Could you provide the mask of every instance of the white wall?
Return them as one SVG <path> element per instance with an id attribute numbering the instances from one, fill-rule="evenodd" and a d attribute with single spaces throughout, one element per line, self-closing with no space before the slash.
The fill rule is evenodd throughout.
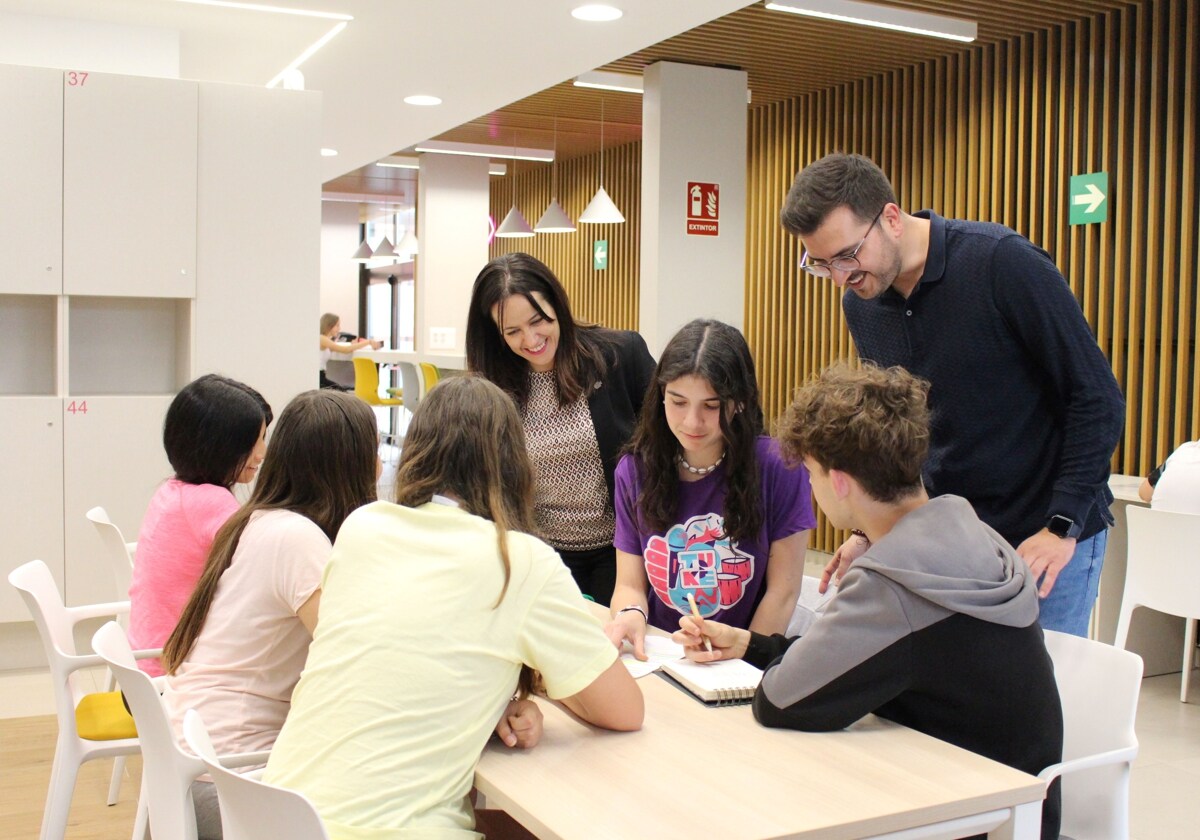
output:
<path id="1" fill-rule="evenodd" d="M 488 162 L 486 158 L 433 154 L 423 154 L 420 165 L 417 235 L 420 244 L 416 293 L 417 309 L 416 352 L 424 354 L 461 355 L 465 353 L 465 326 L 471 290 L 475 277 L 488 260 L 486 219 L 489 211 L 489 185 Z M 452 346 L 437 347 L 431 340 L 431 330 L 452 329 Z"/>
<path id="2" fill-rule="evenodd" d="M 742 330 L 744 315 L 745 232 L 747 129 L 746 72 L 659 61 L 644 72 L 640 300 L 639 330 L 656 356 L 678 328 L 696 317 L 718 318 Z M 713 237 L 687 234 L 687 184 L 691 182 L 719 184 L 719 234 Z"/>
<path id="3" fill-rule="evenodd" d="M 312 333 L 317 333 L 319 314 L 332 311 L 342 317 L 344 331 L 356 332 L 358 328 L 358 285 L 359 263 L 350 260 L 360 242 L 359 204 L 355 202 L 323 201 L 321 205 L 320 272 L 320 297 L 319 312 L 312 314 Z"/>
<path id="4" fill-rule="evenodd" d="M 84 71 L 179 78 L 180 35 L 178 31 L 159 27 L 114 24 L 105 22 L 0 12 L 0 63 Z"/>

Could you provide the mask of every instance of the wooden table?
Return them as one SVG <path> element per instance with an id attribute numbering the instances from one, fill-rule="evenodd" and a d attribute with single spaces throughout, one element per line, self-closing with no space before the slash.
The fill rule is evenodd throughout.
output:
<path id="1" fill-rule="evenodd" d="M 612 733 L 583 724 L 555 705 L 542 700 L 546 728 L 541 743 L 531 751 L 511 750 L 492 740 L 477 766 L 476 786 L 490 808 L 502 808 L 540 838 L 773 838 L 864 838 L 1001 810 L 978 833 L 1002 819 L 1008 820 L 990 835 L 995 838 L 1038 838 L 1044 785 L 1037 778 L 872 715 L 846 730 L 834 733 L 806 733 L 760 727 L 748 706 L 708 708 L 653 673 L 639 680 L 646 702 L 645 726 L 637 733 Z"/>

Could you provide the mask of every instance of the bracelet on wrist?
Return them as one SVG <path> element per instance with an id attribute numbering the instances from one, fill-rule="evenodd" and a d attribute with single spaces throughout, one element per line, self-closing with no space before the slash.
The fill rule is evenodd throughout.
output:
<path id="1" fill-rule="evenodd" d="M 864 531 L 857 529 L 851 529 L 850 532 L 853 535 L 863 540 L 869 548 L 872 544 L 871 541 Z"/>
<path id="2" fill-rule="evenodd" d="M 618 610 L 618 615 L 627 612 L 632 611 L 639 612 L 648 626 L 648 615 L 645 609 L 638 605 L 630 605 Z"/>

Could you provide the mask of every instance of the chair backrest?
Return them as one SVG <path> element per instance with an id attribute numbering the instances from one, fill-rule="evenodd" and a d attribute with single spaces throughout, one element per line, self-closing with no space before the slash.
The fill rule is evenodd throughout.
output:
<path id="1" fill-rule="evenodd" d="M 108 622 L 98 630 L 92 639 L 93 649 L 109 665 L 127 701 L 137 726 L 143 757 L 143 783 L 148 799 L 151 832 L 153 836 L 196 840 L 195 813 L 190 791 L 191 783 L 206 771 L 203 762 L 197 757 L 184 752 L 174 736 L 159 692 L 149 676 L 138 668 L 124 630 L 114 622 Z"/>
<path id="2" fill-rule="evenodd" d="M 440 373 L 438 368 L 430 362 L 421 362 L 419 364 L 424 386 L 423 395 L 428 393 L 440 380 Z"/>
<path id="3" fill-rule="evenodd" d="M 131 580 L 133 557 L 129 550 L 129 545 L 125 540 L 119 528 L 110 519 L 104 507 L 97 506 L 89 510 L 85 515 L 94 525 L 103 545 L 105 556 L 110 565 L 114 577 L 115 595 L 116 599 L 127 599 Z"/>
<path id="4" fill-rule="evenodd" d="M 368 358 L 354 357 L 353 361 L 355 374 L 354 391 L 355 395 L 372 405 L 379 405 L 381 400 L 378 393 L 379 387 L 379 373 L 375 362 Z"/>
<path id="5" fill-rule="evenodd" d="M 42 560 L 33 560 L 11 571 L 7 579 L 20 593 L 30 612 L 42 640 L 55 690 L 56 711 L 60 727 L 66 727 L 72 734 L 76 734 L 75 709 L 85 692 L 81 684 L 72 674 L 79 668 L 101 663 L 93 656 L 80 656 L 77 652 L 73 632 L 73 624 L 49 569 Z"/>
<path id="6" fill-rule="evenodd" d="M 1200 617 L 1200 514 L 1156 510 L 1135 505 L 1126 507 L 1128 527 L 1128 554 L 1124 598 L 1172 615 L 1188 617 Z"/>
<path id="7" fill-rule="evenodd" d="M 355 369 L 351 358 L 331 358 L 326 363 L 326 377 L 331 381 L 344 387 L 351 388 L 355 385 Z"/>
<path id="8" fill-rule="evenodd" d="M 421 388 L 420 379 L 415 365 L 410 362 L 399 362 L 398 366 L 401 376 L 401 385 L 404 397 L 404 406 L 410 411 L 415 411 L 421 397 Z"/>
<path id="9" fill-rule="evenodd" d="M 220 764 L 201 716 L 195 709 L 186 711 L 184 722 L 184 736 L 189 748 L 203 760 L 217 788 L 224 840 L 258 840 L 270 837 L 285 837 L 291 840 L 328 840 L 328 835 L 319 816 L 311 802 L 299 792 L 276 787 L 230 771 Z"/>
<path id="10" fill-rule="evenodd" d="M 1098 642 L 1054 631 L 1044 631 L 1046 646 L 1053 662 L 1064 716 L 1064 736 L 1062 790 L 1063 814 L 1062 835 L 1079 838 L 1115 838 L 1128 836 L 1128 789 L 1130 764 L 1137 754 L 1138 744 L 1134 727 L 1142 674 L 1142 659 L 1135 654 Z M 1071 764 L 1101 754 L 1109 754 L 1106 765 L 1073 771 Z"/>

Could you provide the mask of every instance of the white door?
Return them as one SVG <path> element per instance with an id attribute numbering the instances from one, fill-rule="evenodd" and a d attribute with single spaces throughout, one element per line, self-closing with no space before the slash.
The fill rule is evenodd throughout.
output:
<path id="1" fill-rule="evenodd" d="M 65 188 L 63 195 L 63 292 L 69 295 L 115 295 L 145 297 L 193 297 L 195 292 L 197 165 L 197 86 L 195 82 L 104 74 L 74 74 L 66 73 L 63 84 L 63 168 Z"/>
<path id="2" fill-rule="evenodd" d="M 16 590 L 7 584 L 7 575 L 14 568 L 35 559 L 43 560 L 52 571 L 61 589 L 64 577 L 62 512 L 63 490 L 63 446 L 62 399 L 58 397 L 28 397 L 7 396 L 0 398 L 0 427 L 7 442 L 0 463 L 0 487 L 4 543 L 4 550 L 0 557 L 0 622 L 31 621 L 31 617 Z"/>
<path id="3" fill-rule="evenodd" d="M 172 395 L 73 397 L 63 400 L 65 470 L 63 474 L 63 502 L 61 510 L 65 540 L 65 593 L 69 606 L 114 600 L 112 575 L 94 527 L 85 517 L 86 510 L 98 505 L 103 506 L 128 541 L 136 540 L 146 507 L 158 484 L 172 474 L 162 446 L 162 423 Z"/>
<path id="4" fill-rule="evenodd" d="M 57 70 L 0 65 L 0 211 L 0 293 L 16 293 L 58 295 L 62 293 L 62 182 L 63 73 Z"/>

